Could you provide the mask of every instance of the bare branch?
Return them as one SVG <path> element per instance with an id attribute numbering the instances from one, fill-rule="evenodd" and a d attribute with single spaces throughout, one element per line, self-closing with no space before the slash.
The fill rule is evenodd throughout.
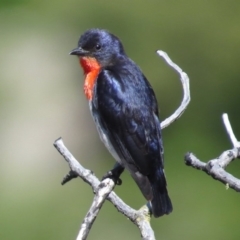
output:
<path id="1" fill-rule="evenodd" d="M 141 234 L 143 240 L 155 240 L 154 232 L 153 231 L 150 224 L 150 219 L 149 210 L 147 206 L 145 204 L 137 213 L 136 223 L 140 230 Z"/>
<path id="2" fill-rule="evenodd" d="M 98 188 L 94 197 L 93 203 L 92 204 L 81 226 L 79 233 L 77 237 L 77 240 L 83 240 L 87 239 L 87 237 L 92 226 L 95 220 L 97 215 L 101 208 L 106 198 L 113 189 L 114 187 L 114 182 L 107 178 L 99 184 Z"/>
<path id="3" fill-rule="evenodd" d="M 54 146 L 65 159 L 68 163 L 71 171 L 75 173 L 92 187 L 94 193 L 97 193 L 101 196 L 97 196 L 93 199 L 96 200 L 96 204 L 93 203 L 87 215 L 84 220 L 79 233 L 77 240 L 86 239 L 88 233 L 100 209 L 103 202 L 106 198 L 116 207 L 118 211 L 122 213 L 136 225 L 137 225 L 140 230 L 141 234 L 143 240 L 155 240 L 154 233 L 150 225 L 150 219 L 148 207 L 144 207 L 137 211 L 137 210 L 133 209 L 123 202 L 112 190 L 114 186 L 114 182 L 110 179 L 105 179 L 109 181 L 104 180 L 102 183 L 107 185 L 107 189 L 102 190 L 102 186 L 98 188 L 100 182 L 93 173 L 89 170 L 84 168 L 74 157 L 65 146 L 61 138 L 59 138 L 54 142 Z M 93 212 L 96 210 L 97 208 L 97 212 Z M 85 219 L 89 217 L 89 219 Z"/>
<path id="4" fill-rule="evenodd" d="M 235 137 L 230 122 L 229 122 L 227 114 L 223 114 L 223 120 L 228 134 L 234 146 L 234 148 L 230 150 L 225 151 L 217 158 L 211 160 L 206 163 L 205 163 L 201 161 L 192 153 L 187 153 L 185 156 L 185 161 L 186 165 L 191 166 L 196 169 L 204 171 L 215 179 L 220 181 L 225 184 L 229 187 L 239 192 L 240 190 L 240 180 L 235 177 L 227 172 L 226 173 L 225 169 L 234 159 L 239 158 L 240 158 L 240 148 L 239 143 Z"/>
<path id="5" fill-rule="evenodd" d="M 183 99 L 180 106 L 179 107 L 172 115 L 161 122 L 161 127 L 162 129 L 165 128 L 178 119 L 183 113 L 186 109 L 190 101 L 190 92 L 189 79 L 188 75 L 184 72 L 183 72 L 181 68 L 173 62 L 172 61 L 166 53 L 158 49 L 157 54 L 160 56 L 164 58 L 164 59 L 170 67 L 171 67 L 180 75 L 180 79 L 182 84 L 183 90 Z"/>

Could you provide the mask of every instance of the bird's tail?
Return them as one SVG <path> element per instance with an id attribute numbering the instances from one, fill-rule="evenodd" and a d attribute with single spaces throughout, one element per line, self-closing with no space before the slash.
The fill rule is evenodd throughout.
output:
<path id="1" fill-rule="evenodd" d="M 149 176 L 149 179 L 152 187 L 153 195 L 153 199 L 150 201 L 152 209 L 152 214 L 153 212 L 154 217 L 159 217 L 165 214 L 167 214 L 171 213 L 173 209 L 171 201 L 168 195 L 168 191 L 167 191 L 165 175 L 163 169 L 159 169 L 155 176 L 153 175 Z"/>

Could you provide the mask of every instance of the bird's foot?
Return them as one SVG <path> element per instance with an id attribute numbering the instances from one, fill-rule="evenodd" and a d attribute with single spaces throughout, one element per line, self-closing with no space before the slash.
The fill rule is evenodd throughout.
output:
<path id="1" fill-rule="evenodd" d="M 105 178 L 109 178 L 113 180 L 116 185 L 121 185 L 122 183 L 122 179 L 121 181 L 120 176 L 124 170 L 124 167 L 117 163 L 118 164 L 115 164 L 114 168 L 106 173 L 102 178 L 102 180 L 107 179 Z"/>

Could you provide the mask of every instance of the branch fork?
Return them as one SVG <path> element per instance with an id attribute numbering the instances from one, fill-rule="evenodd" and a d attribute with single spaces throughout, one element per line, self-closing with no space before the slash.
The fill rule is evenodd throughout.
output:
<path id="1" fill-rule="evenodd" d="M 225 169 L 234 159 L 239 158 L 240 158 L 240 143 L 236 138 L 233 132 L 230 122 L 226 113 L 225 112 L 222 116 L 225 127 L 228 135 L 233 147 L 232 149 L 224 151 L 220 156 L 214 159 L 208 161 L 207 163 L 203 162 L 197 158 L 194 154 L 190 152 L 185 155 L 185 161 L 186 165 L 191 166 L 196 169 L 204 171 L 215 179 L 223 183 L 227 186 L 227 189 L 229 187 L 239 192 L 240 190 L 240 180 L 235 177 L 227 172 L 226 173 Z"/>

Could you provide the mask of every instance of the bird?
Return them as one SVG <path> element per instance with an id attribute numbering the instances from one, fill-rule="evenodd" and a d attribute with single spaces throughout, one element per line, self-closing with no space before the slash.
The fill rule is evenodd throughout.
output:
<path id="1" fill-rule="evenodd" d="M 117 184 L 121 184 L 120 176 L 124 169 L 128 170 L 145 198 L 150 209 L 150 213 L 156 218 L 172 212 L 173 208 L 167 189 L 167 184 L 164 171 L 164 153 L 157 100 L 153 88 L 136 63 L 127 56 L 122 43 L 118 37 L 104 29 L 93 28 L 84 32 L 80 37 L 77 47 L 70 52 L 70 55 L 77 55 L 85 77 L 83 89 L 89 104 L 90 111 L 101 139 L 105 146 L 117 162 L 114 166 L 103 178 L 112 178 Z"/>

